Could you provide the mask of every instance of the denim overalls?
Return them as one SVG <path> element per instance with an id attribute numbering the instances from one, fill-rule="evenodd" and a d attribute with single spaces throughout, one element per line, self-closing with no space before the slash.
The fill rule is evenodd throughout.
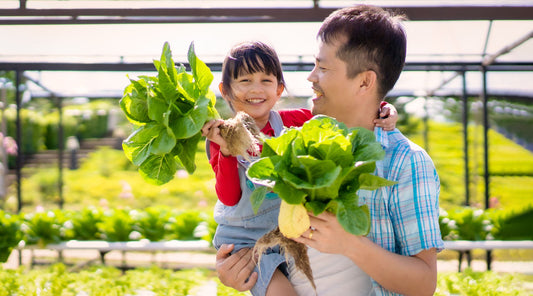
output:
<path id="1" fill-rule="evenodd" d="M 265 234 L 277 227 L 278 223 L 279 208 L 281 200 L 275 193 L 269 193 L 261 205 L 257 213 L 253 212 L 250 200 L 250 197 L 254 189 L 261 185 L 256 185 L 249 180 L 246 176 L 246 170 L 250 163 L 241 156 L 237 157 L 240 185 L 242 193 L 241 198 L 237 205 L 233 206 L 227 206 L 217 200 L 214 211 L 214 218 L 218 225 L 213 241 L 215 248 L 219 249 L 222 244 L 235 244 L 234 253 L 242 248 L 253 248 L 257 240 Z M 259 276 L 256 284 L 251 291 L 253 295 L 265 295 L 267 287 L 274 271 L 280 264 L 284 264 L 282 270 L 286 273 L 285 257 L 279 253 L 278 247 L 263 255 L 259 264 L 260 269 L 255 268 Z M 274 111 L 270 111 L 269 122 L 274 131 L 275 137 L 279 136 L 284 128 L 282 120 L 278 112 Z M 210 144 L 206 144 L 209 159 L 210 155 L 208 148 Z M 258 157 L 253 157 L 252 161 L 258 159 Z"/>

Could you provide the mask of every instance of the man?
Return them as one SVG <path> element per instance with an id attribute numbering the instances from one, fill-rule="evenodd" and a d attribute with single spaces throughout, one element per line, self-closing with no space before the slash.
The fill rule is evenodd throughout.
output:
<path id="1" fill-rule="evenodd" d="M 315 67 L 307 79 L 312 82 L 316 96 L 313 100 L 313 113 L 330 115 L 350 127 L 361 126 L 373 131 L 387 153 L 385 159 L 376 163 L 376 174 L 389 180 L 398 181 L 397 185 L 386 187 L 373 191 L 359 190 L 360 203 L 368 205 L 372 221 L 371 232 L 366 237 L 349 234 L 340 225 L 334 215 L 327 213 L 311 217 L 311 229 L 295 240 L 308 245 L 310 259 L 319 295 L 340 295 L 336 286 L 350 280 L 349 275 L 358 284 L 344 284 L 342 295 L 393 295 L 397 294 L 414 295 L 431 295 L 435 292 L 437 272 L 436 253 L 443 248 L 438 221 L 438 196 L 440 188 L 439 179 L 431 160 L 425 151 L 407 139 L 397 130 L 387 133 L 373 125 L 380 102 L 395 84 L 403 68 L 406 52 L 406 38 L 401 23 L 401 17 L 393 16 L 382 9 L 374 6 L 361 5 L 335 11 L 325 20 L 318 33 L 318 50 Z M 255 278 L 254 274 L 246 283 L 249 254 L 243 253 L 225 260 L 223 254 L 217 255 L 217 268 L 222 282 L 238 289 L 245 289 Z M 290 280 L 300 295 L 312 295 L 313 292 L 297 272 L 290 273 Z M 341 270 L 330 271 L 330 266 L 341 266 Z M 365 280 L 368 274 L 372 279 Z M 342 274 L 349 269 L 351 273 Z M 363 286 L 362 291 L 357 288 Z"/>

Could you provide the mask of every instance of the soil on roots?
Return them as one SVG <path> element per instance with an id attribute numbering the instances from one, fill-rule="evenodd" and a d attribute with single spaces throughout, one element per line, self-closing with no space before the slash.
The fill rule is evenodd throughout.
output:
<path id="1" fill-rule="evenodd" d="M 253 250 L 255 257 L 257 257 L 259 263 L 262 255 L 266 250 L 279 244 L 281 254 L 285 256 L 287 262 L 290 260 L 289 256 L 293 258 L 295 265 L 300 271 L 304 273 L 316 291 L 316 287 L 314 282 L 306 245 L 301 243 L 296 242 L 286 237 L 280 232 L 279 227 L 261 237 L 256 243 Z"/>
<path id="2" fill-rule="evenodd" d="M 236 116 L 225 121 L 220 127 L 220 135 L 226 140 L 230 154 L 234 156 L 240 155 L 244 157 L 245 159 L 250 160 L 250 154 L 255 155 L 259 155 L 260 131 L 256 125 L 254 119 L 244 112 L 238 112 Z"/>

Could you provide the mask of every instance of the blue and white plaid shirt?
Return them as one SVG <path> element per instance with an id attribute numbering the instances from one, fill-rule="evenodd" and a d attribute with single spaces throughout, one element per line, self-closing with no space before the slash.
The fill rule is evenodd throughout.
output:
<path id="1" fill-rule="evenodd" d="M 423 149 L 409 140 L 397 130 L 385 132 L 380 128 L 374 128 L 377 141 L 381 143 L 386 152 L 385 159 L 376 162 L 376 175 L 399 183 L 393 186 L 383 187 L 373 191 L 359 190 L 359 203 L 368 205 L 372 221 L 371 228 L 368 238 L 388 251 L 402 255 L 409 256 L 415 255 L 424 250 L 434 248 L 440 251 L 444 247 L 440 231 L 438 218 L 439 212 L 439 205 L 438 198 L 440 190 L 440 181 L 432 160 Z M 376 295 L 397 295 L 381 287 L 377 282 L 373 281 Z"/>

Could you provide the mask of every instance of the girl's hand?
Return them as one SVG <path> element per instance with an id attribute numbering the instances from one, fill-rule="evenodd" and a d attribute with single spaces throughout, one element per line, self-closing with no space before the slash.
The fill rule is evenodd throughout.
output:
<path id="1" fill-rule="evenodd" d="M 375 119 L 374 122 L 375 126 L 380 127 L 381 127 L 386 131 L 390 131 L 394 130 L 396 126 L 396 122 L 398 121 L 398 113 L 396 109 L 392 104 L 386 103 L 381 108 L 379 115 L 379 119 Z"/>
<path id="2" fill-rule="evenodd" d="M 207 140 L 217 144 L 220 146 L 220 152 L 225 156 L 230 156 L 231 154 L 229 152 L 227 142 L 222 138 L 220 134 L 220 130 L 219 126 L 225 122 L 220 119 L 215 119 L 205 123 L 201 130 L 202 132 L 202 136 L 205 136 Z"/>

